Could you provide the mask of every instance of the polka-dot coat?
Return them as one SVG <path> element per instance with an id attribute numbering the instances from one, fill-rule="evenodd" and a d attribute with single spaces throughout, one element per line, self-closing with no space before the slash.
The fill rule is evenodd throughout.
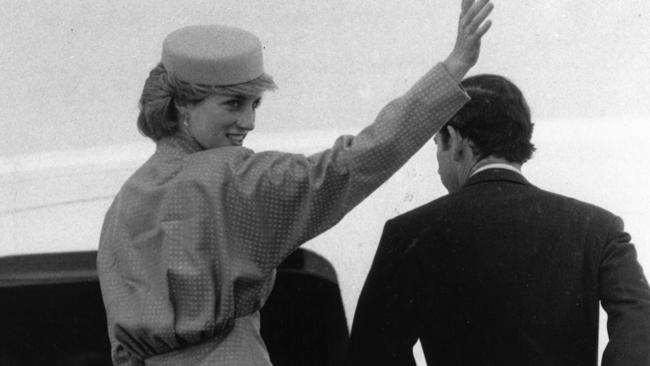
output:
<path id="1" fill-rule="evenodd" d="M 273 286 L 275 268 L 297 247 L 331 227 L 401 167 L 469 98 L 440 63 L 407 92 L 384 107 L 374 122 L 355 136 L 342 136 L 328 149 L 311 156 L 277 152 L 255 152 L 243 147 L 226 147 L 202 151 L 192 142 L 174 136 L 160 140 L 152 157 L 130 177 L 120 190 L 105 217 L 97 260 L 99 277 L 107 314 L 113 361 L 117 365 L 271 365 L 259 331 L 259 311 Z"/>

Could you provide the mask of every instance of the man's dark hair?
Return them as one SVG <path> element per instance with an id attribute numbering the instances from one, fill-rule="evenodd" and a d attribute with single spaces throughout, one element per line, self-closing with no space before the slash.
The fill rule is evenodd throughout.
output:
<path id="1" fill-rule="evenodd" d="M 443 143 L 447 144 L 450 136 L 446 128 L 451 125 L 464 137 L 473 142 L 473 152 L 481 158 L 493 155 L 515 163 L 523 163 L 530 159 L 535 148 L 530 141 L 533 129 L 528 105 L 521 91 L 509 80 L 502 76 L 489 74 L 481 74 L 464 79 L 461 83 L 471 98 L 439 132 Z"/>

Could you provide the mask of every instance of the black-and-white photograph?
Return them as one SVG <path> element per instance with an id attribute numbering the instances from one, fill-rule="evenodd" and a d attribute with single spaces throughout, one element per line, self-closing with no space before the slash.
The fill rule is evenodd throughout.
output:
<path id="1" fill-rule="evenodd" d="M 650 1 L 642 0 L 597 1 L 401 0 L 176 1 L 168 0 L 24 1 L 1 0 L 0 125 L 3 132 L 0 155 L 0 366 L 421 365 L 650 366 L 650 191 L 646 185 L 650 177 Z"/>

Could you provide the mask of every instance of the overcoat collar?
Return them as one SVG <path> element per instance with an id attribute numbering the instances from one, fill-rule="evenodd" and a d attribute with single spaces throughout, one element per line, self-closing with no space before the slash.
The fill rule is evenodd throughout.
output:
<path id="1" fill-rule="evenodd" d="M 463 186 L 464 188 L 478 184 L 489 182 L 493 182 L 502 181 L 511 182 L 517 184 L 528 185 L 532 185 L 528 181 L 522 174 L 505 169 L 493 168 L 482 171 L 472 176 L 467 180 Z"/>

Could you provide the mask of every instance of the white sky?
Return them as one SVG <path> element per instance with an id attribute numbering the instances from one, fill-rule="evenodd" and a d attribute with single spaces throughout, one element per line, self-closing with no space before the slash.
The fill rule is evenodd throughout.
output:
<path id="1" fill-rule="evenodd" d="M 460 1 L 444 0 L 379 0 L 201 1 L 138 1 L 112 0 L 22 1 L 0 0 L 3 10 L 0 16 L 0 42 L 3 50 L 0 54 L 0 119 L 5 135 L 0 155 L 86 147 L 141 140 L 135 128 L 138 98 L 149 69 L 158 62 L 163 36 L 184 25 L 202 23 L 220 23 L 238 26 L 256 33 L 265 45 L 266 70 L 276 78 L 281 90 L 270 95 L 258 115 L 258 130 L 263 131 L 364 127 L 387 101 L 401 93 L 438 60 L 444 59 L 452 47 Z M 472 73 L 483 72 L 500 73 L 513 79 L 526 93 L 537 121 L 558 118 L 584 118 L 627 115 L 650 116 L 650 44 L 650 2 L 644 0 L 590 1 L 543 0 L 495 1 L 494 26 L 485 40 L 481 60 Z"/>

